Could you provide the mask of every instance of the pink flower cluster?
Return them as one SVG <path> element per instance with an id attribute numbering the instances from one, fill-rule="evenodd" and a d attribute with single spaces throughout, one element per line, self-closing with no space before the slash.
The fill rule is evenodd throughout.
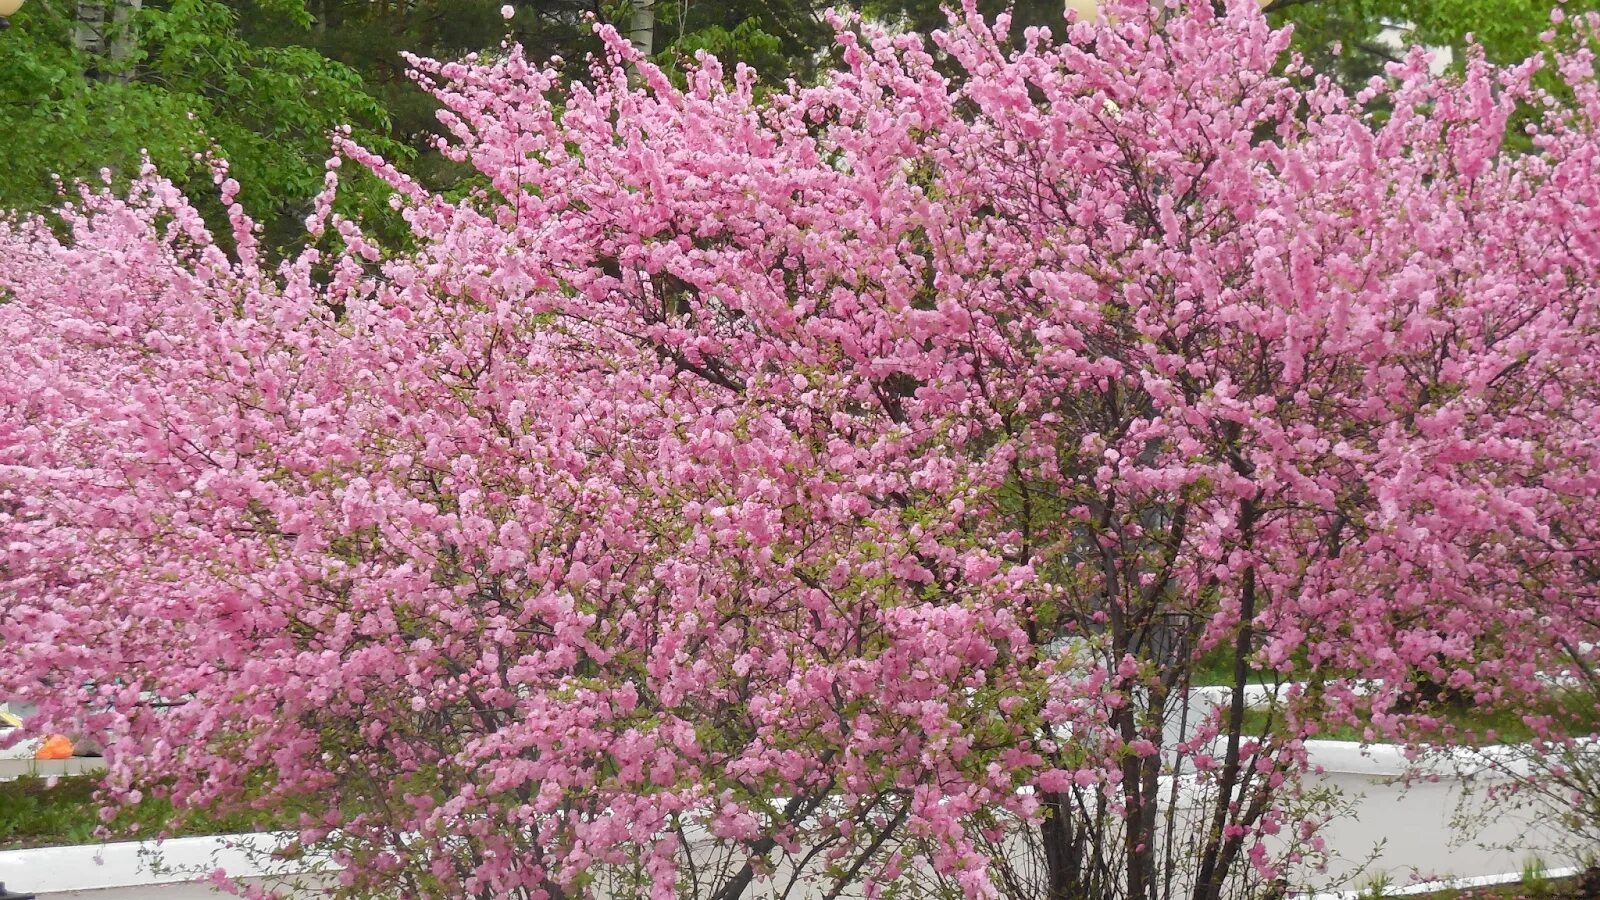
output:
<path id="1" fill-rule="evenodd" d="M 1314 849 L 1314 825 L 1287 804 L 1319 722 L 1366 704 L 1387 723 L 1422 678 L 1488 702 L 1532 690 L 1555 651 L 1592 640 L 1600 498 L 1600 91 L 1589 51 L 1552 55 L 1561 103 L 1532 86 L 1537 64 L 1435 79 L 1417 54 L 1358 99 L 1307 76 L 1250 2 L 1171 9 L 1125 0 L 1116 19 L 1008 51 L 971 9 L 930 40 L 840 21 L 847 67 L 824 84 L 756 97 L 751 73 L 702 58 L 681 91 L 608 31 L 611 56 L 576 83 L 511 49 L 493 62 L 414 62 L 481 187 L 460 201 L 433 194 L 362 148 L 342 142 L 310 228 L 317 247 L 270 265 L 237 207 L 226 252 L 175 188 L 149 172 L 124 199 L 87 189 L 54 218 L 0 222 L 0 697 L 40 703 L 40 722 L 106 733 L 115 788 L 165 791 L 181 806 L 249 805 L 300 812 L 300 842 L 334 854 L 348 895 L 735 898 L 798 881 L 875 895 L 895 879 L 930 878 L 966 897 L 1006 896 L 1030 878 L 1068 895 L 1215 898 Z M 1190 701 L 1205 661 L 1221 656 L 1236 687 L 1254 669 L 1313 683 L 1264 734 L 1244 729 L 1242 699 L 1204 708 Z M 412 247 L 387 253 L 329 210 L 341 158 L 390 182 Z"/>

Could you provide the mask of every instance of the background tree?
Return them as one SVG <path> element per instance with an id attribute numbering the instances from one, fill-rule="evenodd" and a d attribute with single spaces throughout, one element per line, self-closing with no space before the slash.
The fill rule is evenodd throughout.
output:
<path id="1" fill-rule="evenodd" d="M 535 57 L 564 56 L 580 74 L 584 57 L 600 48 L 592 33 L 592 17 L 611 22 L 624 8 L 574 0 L 512 4 L 517 12 L 508 22 L 502 15 L 499 0 L 397 0 L 375 3 L 364 0 L 312 0 L 307 4 L 245 5 L 241 13 L 241 37 L 256 45 L 280 48 L 303 46 L 359 74 L 363 86 L 389 118 L 386 134 L 416 156 L 418 177 L 445 188 L 463 175 L 437 154 L 434 144 L 440 131 L 435 100 L 412 81 L 404 55 L 409 52 L 436 59 L 459 59 L 474 53 L 494 54 L 509 35 Z"/>
<path id="2" fill-rule="evenodd" d="M 387 116 L 365 89 L 357 73 L 301 46 L 266 47 L 241 38 L 233 5 L 211 0 L 154 0 L 144 3 L 73 4 L 54 0 L 28 3 L 0 44 L 0 123 L 13 138 L 13 162 L 0 177 L 0 207 L 36 210 L 56 201 L 56 175 L 71 181 L 107 170 L 117 179 L 130 178 L 138 169 L 145 151 L 174 180 L 191 188 L 198 200 L 212 194 L 210 155 L 224 156 L 249 185 L 244 197 L 267 225 L 284 234 L 302 217 L 318 188 L 332 130 L 346 124 L 379 148 L 399 149 L 386 139 Z M 300 7 L 280 2 L 270 7 L 287 17 Z M 87 33 L 84 16 L 95 19 Z"/>
<path id="3" fill-rule="evenodd" d="M 402 51 L 443 59 L 494 51 L 508 32 L 534 59 L 558 54 L 572 62 L 567 74 L 582 77 L 581 60 L 597 49 L 590 22 L 625 22 L 632 8 L 625 2 L 522 3 L 508 24 L 495 0 L 362 2 L 350 0 L 262 0 L 228 3 L 211 0 L 108 0 L 94 3 L 30 2 L 0 47 L 0 120 L 20 143 L 16 159 L 26 161 L 0 176 L 0 208 L 40 209 L 57 195 L 53 173 L 71 179 L 96 176 L 103 167 L 122 177 L 135 170 L 144 149 L 201 204 L 209 202 L 209 164 L 193 155 L 214 151 L 229 159 L 247 186 L 245 199 L 281 241 L 289 238 L 317 186 L 331 128 L 352 123 L 366 143 L 417 158 L 412 167 L 425 182 L 446 188 L 465 174 L 434 152 L 437 105 L 407 78 Z M 1461 49 L 1468 31 L 1483 41 L 1493 60 L 1520 59 L 1531 51 L 1549 19 L 1549 1 L 1412 3 L 1407 0 L 1279 0 L 1270 6 L 1275 21 L 1296 24 L 1296 45 L 1322 71 L 1338 73 L 1352 87 L 1376 73 L 1394 52 L 1377 40 L 1387 23 L 1412 22 L 1411 39 Z M 655 5 L 657 60 L 675 67 L 703 48 L 728 62 L 748 62 L 773 86 L 792 75 L 808 81 L 833 64 L 838 52 L 820 2 L 746 3 L 741 0 L 698 0 Z M 863 14 L 897 28 L 930 31 L 944 22 L 938 2 L 873 1 L 858 5 Z M 1030 25 L 1059 26 L 1061 4 L 1025 2 L 1015 9 L 1013 37 Z M 979 10 L 993 16 L 1005 4 L 984 2 Z M 351 191 L 343 203 L 374 206 Z M 1564 7 L 1574 12 L 1587 8 L 1585 1 Z"/>
<path id="4" fill-rule="evenodd" d="M 1455 60 L 1464 59 L 1469 37 L 1497 63 L 1520 61 L 1541 50 L 1540 35 L 1551 26 L 1551 9 L 1561 8 L 1566 14 L 1579 15 L 1597 8 L 1592 0 L 1557 3 L 1552 0 L 1355 0 L 1275 0 L 1265 8 L 1276 22 L 1292 23 L 1296 30 L 1295 45 L 1319 71 L 1337 75 L 1348 87 L 1359 88 L 1371 77 L 1382 74 L 1385 64 L 1401 59 L 1405 45 L 1416 44 L 1450 49 Z"/>

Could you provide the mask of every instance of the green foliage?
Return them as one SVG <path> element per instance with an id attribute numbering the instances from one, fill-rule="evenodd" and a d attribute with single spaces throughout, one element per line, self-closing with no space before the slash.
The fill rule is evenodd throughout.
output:
<path id="1" fill-rule="evenodd" d="M 731 74 L 736 63 L 744 63 L 754 68 L 770 81 L 773 75 L 786 74 L 789 70 L 789 61 L 785 54 L 781 39 L 762 30 L 754 20 L 748 19 L 729 29 L 716 24 L 686 35 L 657 56 L 658 61 L 669 67 L 679 60 L 692 60 L 698 52 L 705 51 L 722 61 L 727 72 Z"/>
<path id="2" fill-rule="evenodd" d="M 1556 892 L 1555 886 L 1542 859 L 1536 856 L 1524 861 L 1520 871 L 1521 877 L 1520 883 L 1524 891 L 1529 898 L 1541 898 L 1551 896 Z"/>
<path id="3" fill-rule="evenodd" d="M 95 177 L 104 169 L 117 181 L 134 174 L 145 155 L 212 213 L 217 213 L 209 157 L 226 158 L 245 189 L 241 199 L 259 217 L 287 233 L 319 187 L 332 128 L 353 124 L 357 138 L 392 153 L 400 148 L 386 137 L 387 117 L 355 71 L 302 46 L 260 46 L 241 38 L 232 5 L 216 0 L 153 0 L 133 19 L 127 53 L 115 57 L 86 54 L 73 46 L 73 5 L 62 0 L 37 0 L 26 5 L 0 39 L 0 125 L 11 137 L 10 165 L 0 172 L 0 208 L 38 210 L 51 204 L 60 188 L 56 176 L 69 181 Z M 267 0 L 291 20 L 303 4 L 289 0 Z"/>
<path id="4" fill-rule="evenodd" d="M 581 2 L 512 2 L 517 12 L 509 22 L 499 12 L 505 0 L 275 0 L 271 4 L 258 0 L 241 9 L 240 32 L 246 41 L 263 48 L 302 47 L 359 76 L 362 87 L 387 115 L 386 136 L 414 156 L 407 170 L 432 186 L 446 189 L 467 174 L 435 153 L 431 145 L 438 131 L 437 102 L 412 82 L 404 53 L 450 60 L 497 47 L 506 38 L 521 43 L 534 59 L 558 54 L 570 60 L 569 72 L 584 75 L 583 57 L 600 48 L 585 14 L 591 5 Z"/>
<path id="5" fill-rule="evenodd" d="M 1497 62 L 1514 62 L 1537 52 L 1541 49 L 1538 34 L 1549 26 L 1551 9 L 1557 4 L 1552 0 L 1405 0 L 1391 5 L 1401 7 L 1389 13 L 1389 17 L 1414 23 L 1414 39 L 1423 44 L 1463 48 L 1469 34 L 1484 47 L 1490 59 Z M 1562 5 L 1570 12 L 1593 7 L 1593 3 L 1571 2 Z"/>
<path id="6" fill-rule="evenodd" d="M 8 165 L 0 170 L 0 206 L 33 210 L 47 205 L 58 192 L 52 177 L 57 172 L 69 178 L 89 177 L 103 166 L 122 173 L 137 167 L 142 147 L 171 166 L 180 178 L 195 167 L 188 157 L 197 149 L 205 149 L 198 122 L 188 118 L 185 103 L 168 92 L 146 90 L 143 85 L 112 80 L 96 81 L 85 76 L 85 62 L 71 47 L 71 20 L 61 12 L 62 3 L 28 3 L 8 31 L 0 35 L 0 125 L 10 137 Z"/>
<path id="7" fill-rule="evenodd" d="M 862 6 L 863 12 L 870 16 L 908 29 L 926 33 L 946 26 L 945 5 L 960 9 L 960 3 L 929 2 L 929 0 L 867 0 Z M 979 0 L 977 5 L 980 12 L 989 17 L 1008 11 L 1012 14 L 1012 35 L 1020 38 L 1025 28 L 1037 26 L 1059 31 L 1064 24 L 1065 4 L 1062 0 Z"/>
<path id="8" fill-rule="evenodd" d="M 1393 885 L 1391 877 L 1385 872 L 1380 871 L 1372 874 L 1367 877 L 1365 885 L 1357 893 L 1358 900 L 1386 900 Z"/>
<path id="9" fill-rule="evenodd" d="M 140 65 L 140 78 L 185 98 L 245 186 L 244 202 L 253 209 L 277 209 L 286 203 L 303 203 L 321 187 L 322 161 L 328 156 L 328 132 L 344 123 L 362 128 L 361 139 L 391 153 L 396 149 L 381 133 L 388 123 L 385 111 L 364 89 L 359 73 L 302 46 L 256 46 L 242 39 L 235 28 L 233 10 L 217 0 L 172 0 L 169 8 L 148 10 L 140 29 L 145 56 Z"/>
<path id="10" fill-rule="evenodd" d="M 243 203 L 269 227 L 271 243 L 291 241 L 320 181 L 331 128 L 350 123 L 357 139 L 388 155 L 413 157 L 409 168 L 434 188 L 470 184 L 470 175 L 433 151 L 437 104 L 408 78 L 403 51 L 447 59 L 495 47 L 506 38 L 520 42 L 536 57 L 562 55 L 575 78 L 584 76 L 583 58 L 598 48 L 591 26 L 597 19 L 627 31 L 634 0 L 521 0 L 510 22 L 501 17 L 502 0 L 151 0 L 134 20 L 126 55 L 93 58 L 73 47 L 74 0 L 31 0 L 0 39 L 0 125 L 10 137 L 9 166 L 0 171 L 0 208 L 40 210 L 54 202 L 63 179 L 97 178 L 104 169 L 116 180 L 135 172 L 145 153 L 215 219 L 217 214 L 208 155 L 226 158 L 244 188 Z M 1392 24 L 1408 24 L 1404 39 L 1461 49 L 1472 34 L 1493 60 L 1507 61 L 1536 52 L 1554 0 L 1278 0 L 1267 8 L 1276 19 L 1296 26 L 1296 43 L 1315 67 L 1357 86 L 1396 54 L 1380 38 Z M 655 2 L 657 59 L 670 66 L 706 49 L 726 62 L 751 64 L 767 83 L 813 78 L 832 63 L 833 38 L 822 0 L 686 0 L 670 3 Z M 864 0 L 850 7 L 895 27 L 927 31 L 945 25 L 939 0 Z M 1016 34 L 1029 25 L 1058 26 L 1063 12 L 1060 0 L 982 0 L 978 7 L 990 16 L 1010 7 Z M 346 190 L 340 202 L 345 212 L 381 216 L 380 190 Z M 1568 13 L 1594 8 L 1600 0 L 1570 0 Z"/>
<path id="11" fill-rule="evenodd" d="M 1459 61 L 1471 35 L 1495 62 L 1514 62 L 1539 51 L 1555 0 L 1276 0 L 1265 7 L 1276 22 L 1295 25 L 1297 46 L 1318 71 L 1333 74 L 1354 86 L 1381 72 L 1384 64 L 1399 56 L 1392 40 L 1453 49 Z M 822 13 L 828 6 L 855 7 L 868 16 L 896 27 L 925 32 L 946 26 L 945 3 L 938 0 L 869 0 L 848 4 L 791 0 L 769 4 L 730 0 L 656 4 L 658 46 L 687 51 L 702 48 L 756 65 L 768 81 L 778 81 L 787 73 L 810 78 L 828 58 L 833 38 Z M 1039 26 L 1060 30 L 1065 5 L 1059 0 L 980 0 L 978 7 L 986 16 L 1011 11 L 1015 37 L 1028 27 Z M 1597 8 L 1597 0 L 1569 0 L 1561 5 L 1570 14 Z M 788 62 L 774 70 L 773 64 L 780 55 Z M 614 12 L 624 14 L 629 6 L 622 2 Z"/>
<path id="12" fill-rule="evenodd" d="M 1319 72 L 1330 73 L 1352 86 L 1359 86 L 1401 54 L 1394 42 L 1451 48 L 1460 60 L 1471 36 L 1495 62 L 1514 62 L 1539 51 L 1555 0 L 1276 0 L 1265 7 L 1277 23 L 1295 25 L 1297 47 Z M 656 4 L 656 45 L 665 48 L 662 57 L 707 48 L 723 59 L 751 63 L 772 83 L 790 75 L 808 79 L 829 62 L 833 36 L 822 15 L 828 6 L 855 7 L 867 16 L 895 27 L 926 32 L 946 26 L 945 3 L 935 0 L 870 0 L 849 4 L 787 0 L 771 4 L 729 0 Z M 1062 0 L 980 0 L 977 7 L 988 16 L 1010 11 L 1014 37 L 1033 25 L 1060 30 L 1064 7 Z M 1570 0 L 1561 5 L 1570 14 L 1596 8 L 1597 0 Z M 623 1 L 611 10 L 614 16 L 624 16 L 630 7 Z"/>
<path id="13" fill-rule="evenodd" d="M 1550 14 L 1557 0 L 1276 0 L 1265 7 L 1276 22 L 1295 25 L 1295 44 L 1317 71 L 1330 73 L 1353 87 L 1382 72 L 1385 64 L 1400 57 L 1395 38 L 1401 43 L 1450 48 L 1458 66 L 1470 41 L 1481 46 L 1491 61 L 1505 63 L 1518 61 L 1541 51 L 1540 34 L 1550 27 Z M 1598 8 L 1595 0 L 1572 0 L 1559 4 L 1569 15 Z"/>
<path id="14" fill-rule="evenodd" d="M 730 74 L 739 61 L 756 68 L 767 83 L 780 83 L 791 75 L 804 80 L 812 78 L 825 60 L 824 52 L 832 45 L 833 32 L 823 15 L 829 4 L 802 0 L 776 0 L 769 2 L 730 0 L 665 2 L 657 0 L 652 8 L 655 14 L 655 42 L 660 60 L 668 62 L 681 57 L 692 58 L 695 51 L 704 49 L 716 54 Z M 609 12 L 624 32 L 633 3 L 621 0 Z"/>

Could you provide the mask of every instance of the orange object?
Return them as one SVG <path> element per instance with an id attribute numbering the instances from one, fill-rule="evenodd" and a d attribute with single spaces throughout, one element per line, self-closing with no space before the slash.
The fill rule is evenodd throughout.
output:
<path id="1" fill-rule="evenodd" d="M 35 754 L 36 759 L 45 760 L 58 760 L 72 758 L 74 751 L 73 744 L 67 737 L 58 734 L 48 736 Z"/>

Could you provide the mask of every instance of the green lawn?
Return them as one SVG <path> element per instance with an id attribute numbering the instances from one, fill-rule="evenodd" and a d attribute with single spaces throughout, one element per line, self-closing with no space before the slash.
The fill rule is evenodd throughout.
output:
<path id="1" fill-rule="evenodd" d="M 100 784 L 100 775 L 58 777 L 53 787 L 44 777 L 26 776 L 0 784 L 0 850 L 95 843 L 102 839 L 97 832 L 101 825 L 100 807 L 94 796 Z M 147 795 L 138 805 L 123 810 L 108 827 L 111 840 L 262 831 L 282 826 L 285 822 L 263 812 L 217 816 L 195 812 L 177 813 L 168 801 Z"/>
<path id="2" fill-rule="evenodd" d="M 1418 895 L 1409 895 L 1403 900 L 1589 900 L 1596 895 L 1587 890 L 1584 878 L 1536 878 L 1531 881 L 1489 887 L 1457 889 Z M 1373 895 L 1363 894 L 1364 899 L 1370 896 L 1377 900 L 1390 896 L 1379 892 Z"/>
<path id="3" fill-rule="evenodd" d="M 1570 733 L 1591 733 L 1600 728 L 1600 712 L 1595 708 L 1592 696 L 1551 694 L 1524 708 L 1488 707 L 1465 704 L 1439 702 L 1414 714 L 1436 717 L 1448 731 L 1430 732 L 1470 745 L 1497 743 L 1523 743 L 1534 739 L 1534 730 L 1525 722 L 1526 717 L 1550 716 Z M 1355 722 L 1326 722 L 1316 739 L 1361 742 L 1370 721 L 1368 715 L 1357 713 Z M 1277 715 L 1264 708 L 1253 708 L 1246 711 L 1245 734 L 1258 734 L 1265 725 L 1269 714 Z M 1388 737 L 1379 732 L 1374 739 L 1383 740 Z"/>

